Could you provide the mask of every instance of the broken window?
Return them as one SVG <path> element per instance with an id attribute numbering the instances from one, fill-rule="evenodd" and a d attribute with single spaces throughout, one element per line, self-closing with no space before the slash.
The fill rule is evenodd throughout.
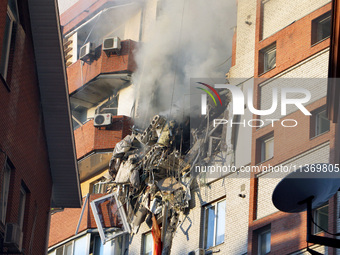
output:
<path id="1" fill-rule="evenodd" d="M 115 192 L 97 199 L 91 202 L 91 207 L 97 226 L 100 237 L 103 244 L 121 235 L 125 234 L 130 233 L 130 227 L 127 221 L 124 207 L 118 198 L 118 196 Z"/>
<path id="2" fill-rule="evenodd" d="M 205 207 L 204 214 L 205 219 L 204 224 L 204 245 L 205 249 L 218 245 L 224 242 L 225 230 L 225 218 L 226 206 L 226 202 L 227 201 L 223 200 L 209 205 Z"/>
<path id="3" fill-rule="evenodd" d="M 6 18 L 5 24 L 5 28 L 3 40 L 1 56 L 0 63 L 0 73 L 5 80 L 6 80 L 7 76 L 8 67 L 10 51 L 11 43 L 12 36 L 14 28 L 14 24 L 18 21 L 18 12 L 17 1 L 15 0 L 10 0 L 8 1 Z"/>
<path id="4" fill-rule="evenodd" d="M 105 193 L 107 192 L 108 182 L 104 179 L 106 178 L 102 178 L 98 181 L 97 181 L 93 184 L 92 185 L 92 194 L 100 194 Z"/>

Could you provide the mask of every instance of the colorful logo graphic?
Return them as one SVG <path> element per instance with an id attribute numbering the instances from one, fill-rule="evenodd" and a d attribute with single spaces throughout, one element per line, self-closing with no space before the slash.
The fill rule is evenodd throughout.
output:
<path id="1" fill-rule="evenodd" d="M 199 87 L 195 87 L 197 88 L 201 90 L 202 90 L 207 93 L 207 94 L 202 94 L 201 97 L 201 113 L 202 115 L 206 115 L 207 111 L 207 95 L 208 94 L 212 99 L 216 107 L 217 105 L 217 103 L 215 98 L 212 93 L 208 90 L 204 88 Z M 221 106 L 223 105 L 222 102 L 222 101 L 217 91 L 211 86 L 205 83 L 200 82 L 196 82 L 206 87 L 212 91 L 217 97 L 219 101 Z"/>

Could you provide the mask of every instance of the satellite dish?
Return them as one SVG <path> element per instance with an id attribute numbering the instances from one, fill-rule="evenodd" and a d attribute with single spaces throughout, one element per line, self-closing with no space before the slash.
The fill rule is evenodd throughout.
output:
<path id="1" fill-rule="evenodd" d="M 320 206 L 330 199 L 338 190 L 340 186 L 340 175 L 339 168 L 335 168 L 334 165 L 323 163 L 317 163 L 319 164 L 308 165 L 299 169 L 295 172 L 291 173 L 279 182 L 274 191 L 272 196 L 272 200 L 275 207 L 281 211 L 291 213 L 295 213 L 305 211 L 307 208 L 307 204 L 302 202 L 312 197 L 312 210 Z"/>

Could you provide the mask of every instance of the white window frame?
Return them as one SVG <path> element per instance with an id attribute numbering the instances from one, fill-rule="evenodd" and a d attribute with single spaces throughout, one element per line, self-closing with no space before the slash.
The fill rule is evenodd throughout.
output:
<path id="1" fill-rule="evenodd" d="M 274 156 L 274 136 L 270 136 L 270 137 L 262 139 L 261 140 L 261 162 L 264 162 L 273 158 Z M 266 144 L 270 142 L 273 142 L 272 157 L 266 158 Z"/>
<path id="2" fill-rule="evenodd" d="M 1 205 L 0 208 L 2 211 L 1 219 L 0 219 L 3 224 L 7 223 L 6 222 L 6 216 L 7 212 L 8 200 L 10 186 L 11 172 L 11 168 L 7 160 L 7 158 L 6 156 L 5 163 L 3 169 L 3 177 L 1 191 L 1 197 L 0 201 Z"/>
<path id="3" fill-rule="evenodd" d="M 126 216 L 125 210 L 118 197 L 117 191 L 112 193 L 94 200 L 90 203 L 91 207 L 98 230 L 102 243 L 105 244 L 106 242 L 111 240 L 121 235 L 128 234 L 131 232 L 131 229 Z M 105 233 L 104 228 L 104 227 L 101 220 L 101 216 L 99 212 L 99 205 L 111 199 L 114 199 L 117 205 L 118 211 L 121 218 L 123 224 L 123 228 L 122 229 L 118 229 L 111 234 Z"/>
<path id="4" fill-rule="evenodd" d="M 58 244 L 59 246 L 57 247 L 55 246 L 49 249 L 48 254 L 49 255 L 56 255 L 58 249 L 62 248 L 62 255 L 65 255 L 65 246 L 71 243 L 72 247 L 72 255 L 74 254 L 75 244 L 76 241 L 82 238 L 87 238 L 87 245 L 86 250 L 87 250 L 86 254 L 81 254 L 84 255 L 89 255 L 90 250 L 91 238 L 91 233 L 87 233 L 87 234 L 70 238 L 66 240 L 60 244 Z"/>
<path id="5" fill-rule="evenodd" d="M 203 238 L 203 245 L 204 249 L 209 249 L 215 246 L 216 246 L 216 241 L 217 223 L 217 217 L 218 213 L 217 208 L 218 210 L 218 204 L 222 202 L 226 203 L 226 199 L 221 199 L 223 200 L 219 200 L 204 207 L 204 218 Z M 214 228 L 213 232 L 214 234 L 213 241 L 213 245 L 210 247 L 206 247 L 207 245 L 206 235 L 207 225 L 207 210 L 215 205 L 215 210 L 214 208 L 215 213 L 214 224 Z M 224 212 L 224 217 L 226 217 L 226 209 Z M 224 240 L 222 243 L 218 244 L 219 245 L 223 243 L 224 243 L 225 239 Z M 225 234 L 225 230 L 227 229 L 224 229 L 224 236 Z"/>
<path id="6" fill-rule="evenodd" d="M 145 253 L 146 241 L 146 236 L 150 236 L 149 235 L 151 236 L 152 246 L 151 244 L 152 250 L 152 255 L 154 252 L 154 247 L 152 233 L 150 232 L 146 232 L 148 233 L 144 233 L 142 237 L 142 255 L 143 255 L 147 254 Z"/>
<path id="7" fill-rule="evenodd" d="M 271 251 L 271 229 L 268 229 L 264 230 L 258 233 L 258 255 L 265 255 L 270 253 Z M 268 233 L 270 233 L 270 247 L 268 252 L 264 253 L 263 254 L 261 250 L 261 246 L 262 240 L 264 235 Z"/>

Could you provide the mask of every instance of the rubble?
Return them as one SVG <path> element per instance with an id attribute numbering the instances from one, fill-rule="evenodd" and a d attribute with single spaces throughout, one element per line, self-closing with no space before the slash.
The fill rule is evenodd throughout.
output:
<path id="1" fill-rule="evenodd" d="M 220 139 L 217 145 L 213 143 L 211 137 L 215 130 L 223 127 L 214 127 L 208 117 L 204 118 L 202 132 L 198 129 L 190 131 L 190 124 L 189 119 L 180 124 L 173 120 L 169 120 L 157 114 L 152 120 L 149 126 L 144 130 L 134 127 L 131 135 L 127 136 L 115 146 L 109 166 L 111 181 L 108 193 L 115 193 L 117 198 L 124 208 L 124 216 L 128 225 L 132 235 L 137 233 L 143 221 L 151 228 L 155 246 L 155 254 L 170 254 L 172 239 L 179 221 L 180 214 L 187 214 L 191 197 L 190 189 L 194 179 L 198 176 L 192 170 L 194 165 L 200 161 L 207 164 L 214 155 L 212 147 L 226 148 L 226 142 L 230 142 L 230 135 L 225 140 Z M 212 113 L 212 116 L 225 116 L 225 111 Z M 220 130 L 223 135 L 232 131 Z M 232 152 L 231 145 L 228 152 Z"/>

